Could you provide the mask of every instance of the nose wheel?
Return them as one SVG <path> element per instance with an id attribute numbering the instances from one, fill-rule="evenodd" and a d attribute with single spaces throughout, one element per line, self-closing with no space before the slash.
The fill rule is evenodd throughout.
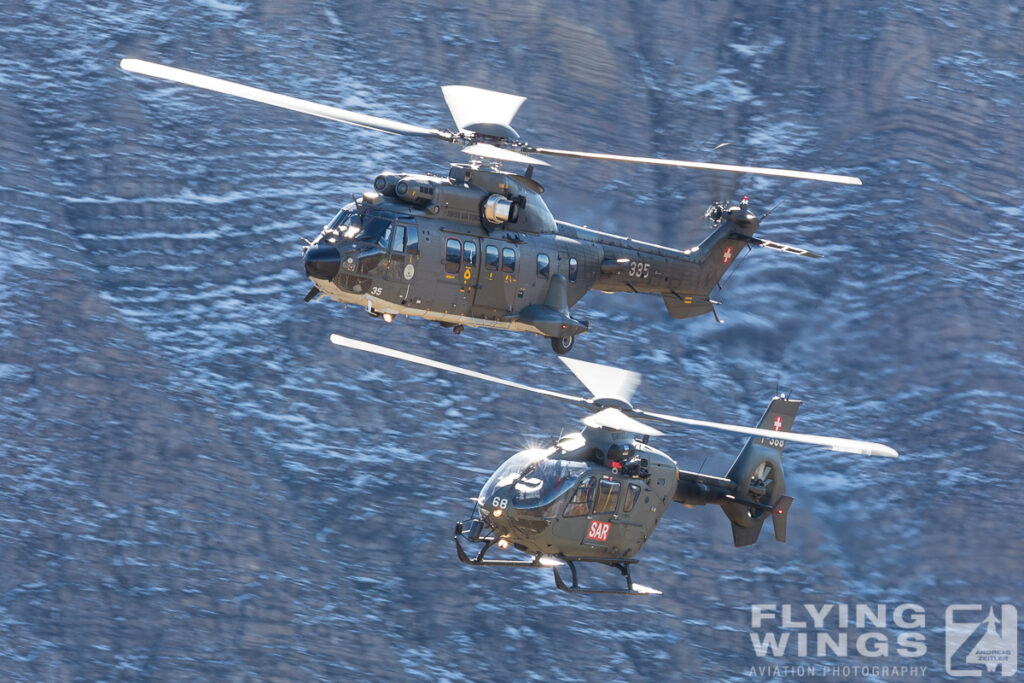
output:
<path id="1" fill-rule="evenodd" d="M 564 336 L 551 338 L 551 344 L 555 354 L 562 355 L 568 354 L 573 348 L 575 344 L 575 335 L 568 335 Z"/>

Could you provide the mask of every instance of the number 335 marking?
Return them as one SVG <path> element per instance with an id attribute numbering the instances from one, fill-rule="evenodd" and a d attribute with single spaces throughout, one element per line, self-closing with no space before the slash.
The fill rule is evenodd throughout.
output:
<path id="1" fill-rule="evenodd" d="M 650 273 L 650 264 L 634 261 L 630 261 L 630 265 L 628 273 L 629 277 L 648 278 Z"/>

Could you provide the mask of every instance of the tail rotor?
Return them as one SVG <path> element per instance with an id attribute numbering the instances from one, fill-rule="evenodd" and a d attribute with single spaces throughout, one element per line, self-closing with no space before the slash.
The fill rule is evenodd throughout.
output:
<path id="1" fill-rule="evenodd" d="M 771 516 L 774 525 L 776 538 L 783 541 L 786 536 L 785 519 L 793 499 L 785 495 L 785 481 L 782 464 L 782 457 L 785 440 L 770 438 L 750 438 L 745 444 L 726 476 L 735 484 L 735 495 L 722 503 L 723 510 L 732 523 L 735 546 L 750 545 L 757 540 L 764 522 Z M 801 402 L 777 395 L 772 401 L 759 422 L 758 428 L 779 432 L 780 438 L 791 429 Z"/>

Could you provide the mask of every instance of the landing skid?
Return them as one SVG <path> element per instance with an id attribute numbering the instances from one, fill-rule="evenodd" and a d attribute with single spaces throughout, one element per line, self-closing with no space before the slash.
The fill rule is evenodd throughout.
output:
<path id="1" fill-rule="evenodd" d="M 570 557 L 559 556 L 569 567 L 571 574 L 572 582 L 571 586 L 566 584 L 560 575 L 557 567 L 552 567 L 556 585 L 559 589 L 571 593 L 625 595 L 660 595 L 661 591 L 633 582 L 630 572 L 630 567 L 639 561 L 635 559 L 611 560 L 604 558 Z M 627 588 L 623 590 L 607 589 L 583 589 L 579 584 L 576 562 L 584 562 L 599 563 L 618 569 L 626 580 Z"/>
<path id="2" fill-rule="evenodd" d="M 635 559 L 612 560 L 607 558 L 552 556 L 534 553 L 529 560 L 509 560 L 487 559 L 486 554 L 502 540 L 487 531 L 481 519 L 473 519 L 466 522 L 459 521 L 455 527 L 454 539 L 459 560 L 465 564 L 473 566 L 536 568 L 540 569 L 551 568 L 553 572 L 556 586 L 563 591 L 580 594 L 646 595 L 661 595 L 660 591 L 633 582 L 630 572 L 630 566 L 639 562 Z M 580 587 L 576 562 L 599 563 L 618 569 L 626 579 L 626 588 L 621 590 L 607 589 L 587 589 Z M 572 584 L 567 586 L 559 573 L 558 567 L 566 564 L 570 567 Z M 473 557 L 467 553 L 462 541 L 463 536 L 469 542 L 480 544 L 480 548 Z"/>
<path id="3" fill-rule="evenodd" d="M 545 568 L 554 567 L 562 563 L 560 561 L 538 554 L 533 555 L 531 560 L 502 560 L 486 559 L 486 555 L 489 550 L 499 543 L 500 539 L 492 535 L 482 536 L 483 524 L 478 518 L 470 521 L 469 529 L 464 528 L 464 522 L 456 523 L 454 538 L 458 556 L 461 562 L 474 566 Z M 482 544 L 475 556 L 471 557 L 466 553 L 460 540 L 464 535 L 469 541 Z"/>

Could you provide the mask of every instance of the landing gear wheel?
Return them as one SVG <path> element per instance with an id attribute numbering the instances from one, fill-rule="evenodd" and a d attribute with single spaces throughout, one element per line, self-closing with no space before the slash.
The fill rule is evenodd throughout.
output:
<path id="1" fill-rule="evenodd" d="M 555 353 L 559 355 L 564 355 L 569 353 L 573 349 L 575 342 L 575 338 L 573 334 L 560 337 L 555 337 L 551 338 L 551 344 Z"/>
<path id="2" fill-rule="evenodd" d="M 459 324 L 452 326 L 452 330 L 453 334 L 457 335 L 461 334 L 464 329 L 464 325 Z"/>

